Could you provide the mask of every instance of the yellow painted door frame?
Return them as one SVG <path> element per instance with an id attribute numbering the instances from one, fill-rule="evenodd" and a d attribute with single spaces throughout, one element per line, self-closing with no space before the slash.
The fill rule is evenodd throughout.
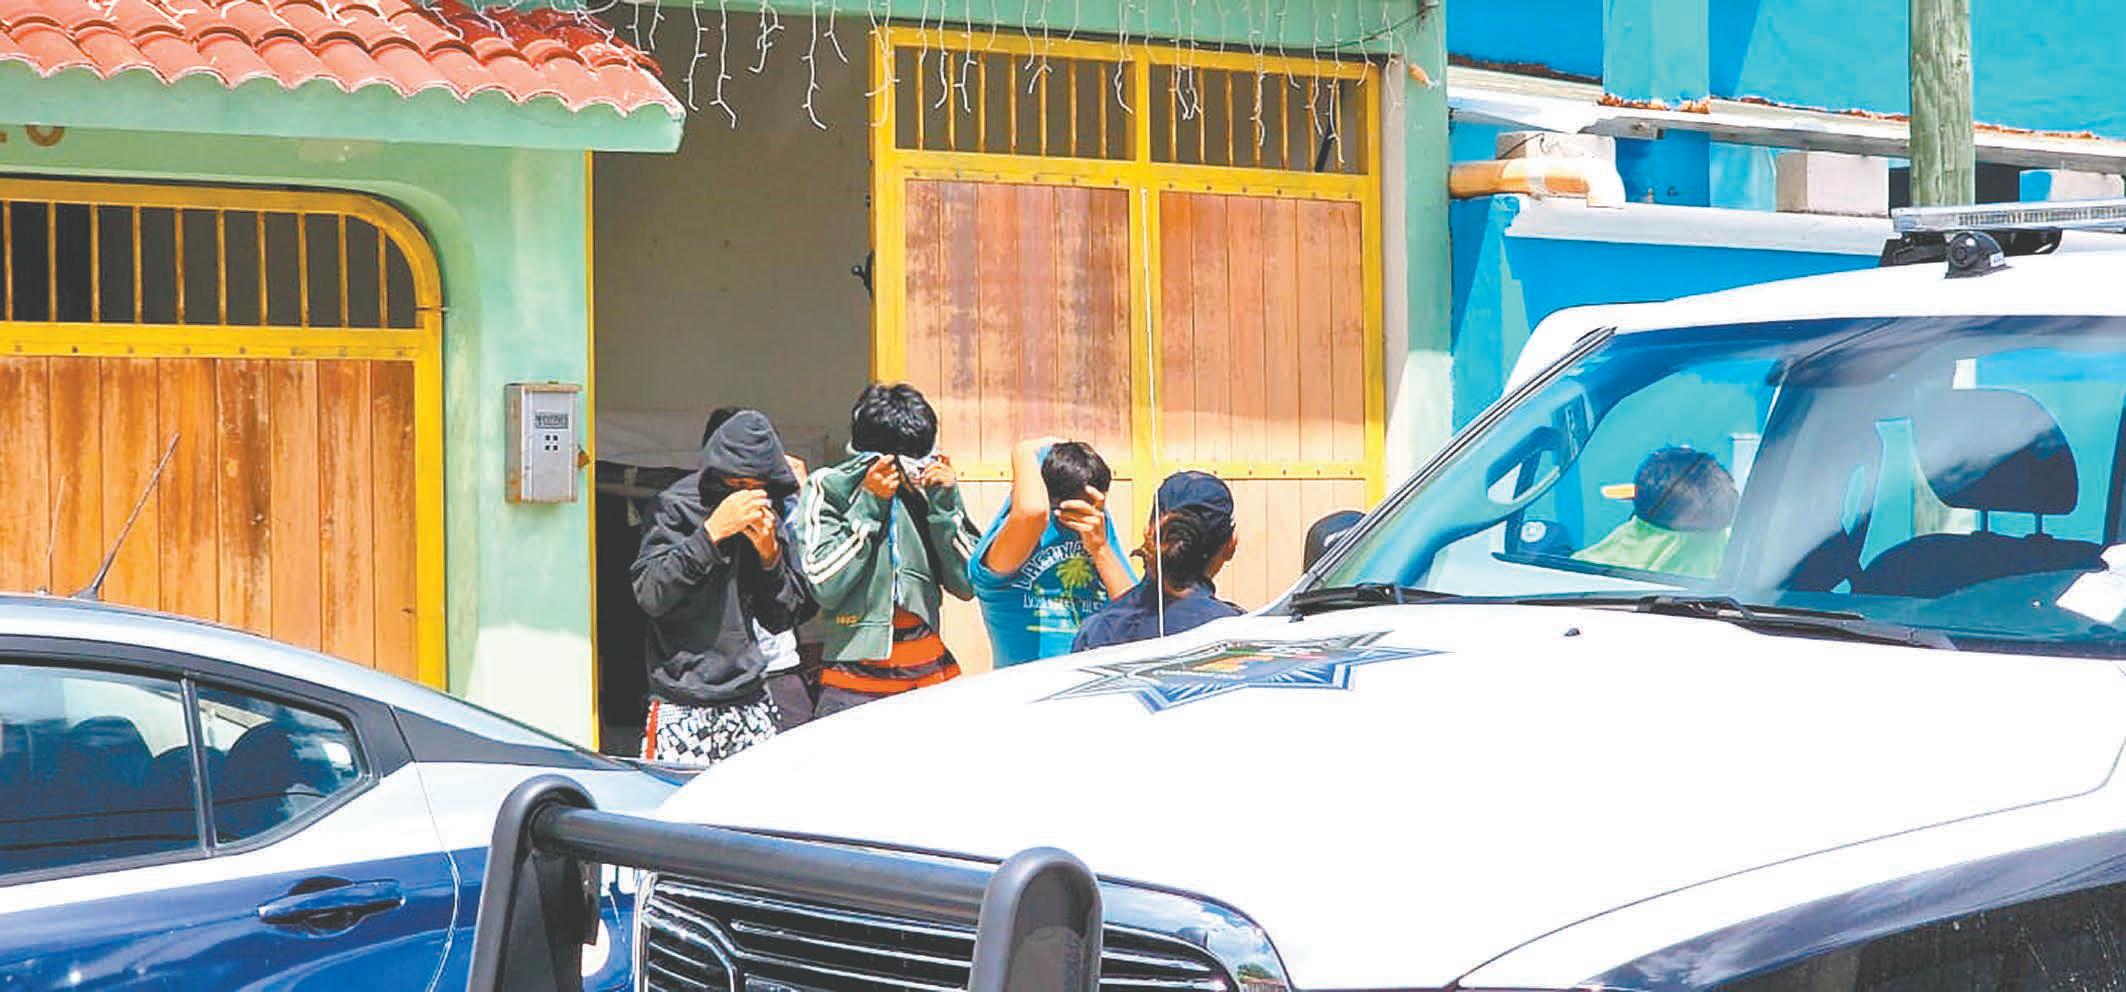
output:
<path id="1" fill-rule="evenodd" d="M 874 381 L 898 381 L 907 377 L 905 184 L 920 180 L 1071 186 L 1123 190 L 1128 197 L 1133 461 L 1134 476 L 1155 479 L 1185 467 L 1210 471 L 1228 479 L 1356 478 L 1365 481 L 1368 501 L 1380 498 L 1384 487 L 1385 389 L 1382 300 L 1380 114 L 1378 67 L 1369 63 L 1068 39 L 1044 39 L 1003 33 L 889 25 L 874 32 L 871 71 L 872 220 L 874 311 L 871 374 Z M 1180 462 L 1164 458 L 1157 392 L 1160 364 L 1161 194 L 1168 191 L 1352 202 L 1360 207 L 1361 280 L 1364 304 L 1365 460 L 1359 465 L 1314 463 L 1302 468 L 1253 460 L 1218 463 Z M 901 132 L 899 88 L 905 83 L 920 88 L 926 74 L 918 69 L 911 82 L 895 78 L 899 52 L 910 49 L 951 59 L 1006 53 L 1013 58 L 1075 60 L 1123 67 L 1131 108 L 1124 156 L 1102 157 L 967 150 L 932 148 L 919 134 L 912 143 Z M 1310 171 L 1249 165 L 1161 161 L 1155 152 L 1153 72 L 1205 71 L 1356 83 L 1362 148 L 1353 171 Z M 1004 464 L 962 465 L 962 476 L 977 482 L 1009 478 Z M 987 130 L 987 60 L 977 63 L 985 93 L 978 100 Z M 913 106 L 921 109 L 928 101 L 919 88 Z M 1077 125 L 1074 87 L 1071 125 Z"/>
<path id="2" fill-rule="evenodd" d="M 431 245 L 411 219 L 384 201 L 356 193 L 52 179 L 0 178 L 0 202 L 129 209 L 133 212 L 135 321 L 17 320 L 12 307 L 0 312 L 0 356 L 286 360 L 368 359 L 411 363 L 414 373 L 414 477 L 417 673 L 421 682 L 440 689 L 446 686 L 441 332 L 442 304 L 440 272 Z M 303 224 L 311 217 L 338 218 L 340 260 L 338 296 L 342 318 L 347 314 L 346 219 L 365 221 L 378 232 L 379 325 L 388 324 L 390 280 L 385 267 L 384 239 L 396 248 L 411 275 L 412 327 L 313 326 L 307 254 L 297 265 L 301 311 L 297 324 L 270 324 L 262 302 L 257 325 L 227 323 L 228 258 L 216 255 L 219 323 L 184 322 L 184 233 L 175 234 L 179 323 L 139 323 L 140 279 L 139 212 L 145 209 L 212 214 L 221 244 L 228 215 L 241 214 L 264 227 L 267 214 L 296 216 L 299 251 L 310 250 Z M 12 286 L 12 228 L 0 226 L 0 254 L 7 259 Z M 100 224 L 90 223 L 92 278 L 102 277 L 94 240 Z M 12 224 L 13 211 L 0 209 L 0 225 Z"/>

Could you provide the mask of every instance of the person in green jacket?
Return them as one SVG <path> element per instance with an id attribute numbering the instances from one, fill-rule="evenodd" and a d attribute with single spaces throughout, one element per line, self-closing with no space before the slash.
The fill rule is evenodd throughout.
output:
<path id="1" fill-rule="evenodd" d="M 1716 575 L 1728 541 L 1729 528 L 1738 503 L 1737 487 L 1730 473 L 1711 454 L 1673 445 L 1653 452 L 1642 462 L 1635 475 L 1632 492 L 1634 514 L 1598 542 L 1571 556 L 1580 561 L 1648 571 L 1707 578 Z"/>
<path id="2" fill-rule="evenodd" d="M 824 661 L 815 716 L 823 717 L 867 702 L 955 678 L 960 668 L 936 631 L 944 593 L 966 600 L 973 596 L 966 569 L 979 535 L 967 516 L 951 461 L 936 453 L 937 417 L 927 400 L 911 385 L 867 386 L 851 410 L 851 457 L 815 473 L 797 505 L 796 522 L 802 571 L 813 585 L 825 624 Z"/>

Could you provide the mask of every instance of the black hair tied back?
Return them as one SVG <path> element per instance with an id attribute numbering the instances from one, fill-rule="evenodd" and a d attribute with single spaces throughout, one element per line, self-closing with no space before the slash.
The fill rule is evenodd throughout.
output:
<path id="1" fill-rule="evenodd" d="M 1167 512 L 1159 519 L 1158 540 L 1162 583 L 1170 590 L 1189 588 L 1202 581 L 1209 566 L 1232 538 L 1234 530 L 1231 520 L 1222 514 L 1196 506 L 1183 506 Z"/>

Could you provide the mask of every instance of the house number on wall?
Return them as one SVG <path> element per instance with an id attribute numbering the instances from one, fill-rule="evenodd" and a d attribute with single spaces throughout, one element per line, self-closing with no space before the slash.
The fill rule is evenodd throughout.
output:
<path id="1" fill-rule="evenodd" d="M 62 126 L 25 125 L 21 128 L 31 143 L 39 147 L 49 147 L 58 143 L 65 136 L 66 128 Z M 10 137 L 6 129 L 0 128 L 0 144 L 6 143 Z"/>

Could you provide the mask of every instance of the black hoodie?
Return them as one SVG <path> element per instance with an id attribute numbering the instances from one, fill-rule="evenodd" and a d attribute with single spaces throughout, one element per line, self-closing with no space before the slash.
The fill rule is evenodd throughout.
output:
<path id="1" fill-rule="evenodd" d="M 677 705 L 702 706 L 749 702 L 760 697 L 767 660 L 753 631 L 753 621 L 773 634 L 792 629 L 816 612 L 812 593 L 799 568 L 786 525 L 778 531 L 784 550 L 775 567 L 764 566 L 749 540 L 742 533 L 712 544 L 703 527 L 711 510 L 733 491 L 725 480 L 736 478 L 760 479 L 779 512 L 799 487 L 768 418 L 755 411 L 742 411 L 718 428 L 703 448 L 703 471 L 679 480 L 661 494 L 630 573 L 636 599 L 651 621 L 645 647 L 651 696 Z"/>

